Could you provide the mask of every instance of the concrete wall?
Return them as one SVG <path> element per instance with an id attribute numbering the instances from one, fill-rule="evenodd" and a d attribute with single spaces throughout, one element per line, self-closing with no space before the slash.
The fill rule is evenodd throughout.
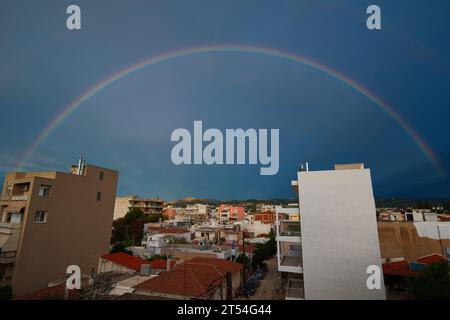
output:
<path id="1" fill-rule="evenodd" d="M 427 237 L 420 237 L 415 225 L 426 225 L 427 228 L 432 228 L 437 231 L 437 223 L 429 222 L 420 222 L 416 223 L 408 222 L 378 222 L 378 229 L 380 240 L 381 255 L 384 259 L 399 257 L 403 257 L 408 261 L 416 261 L 419 257 L 435 253 L 446 255 L 442 248 L 450 248 L 450 239 L 445 239 L 443 234 L 441 234 L 442 239 L 433 236 L 432 234 Z M 450 224 L 440 222 L 439 226 L 446 226 L 450 229 Z"/>
<path id="2" fill-rule="evenodd" d="M 132 273 L 137 272 L 133 269 L 131 269 L 124 266 L 105 259 L 99 258 L 98 267 L 97 273 L 98 272 L 99 273 L 112 271 L 117 272 L 128 272 Z"/>
<path id="3" fill-rule="evenodd" d="M 298 184 L 300 204 L 302 242 L 305 294 L 305 299 L 385 299 L 385 293 L 383 281 L 381 290 L 368 290 L 366 283 L 368 276 L 366 270 L 369 265 L 377 265 L 381 268 L 381 260 L 378 239 L 375 205 L 372 190 L 370 171 L 366 169 L 349 170 L 298 172 Z"/>
<path id="4" fill-rule="evenodd" d="M 132 197 L 128 196 L 126 197 L 118 197 L 115 199 L 114 214 L 113 219 L 115 220 L 121 218 L 122 218 L 125 216 L 129 209 L 129 199 Z"/>
<path id="5" fill-rule="evenodd" d="M 118 172 L 93 166 L 87 166 L 85 176 L 57 172 L 54 179 L 34 177 L 30 187 L 29 196 L 23 220 L 21 239 L 15 264 L 13 283 L 13 294 L 20 295 L 31 293 L 39 289 L 47 287 L 48 282 L 60 279 L 64 279 L 67 266 L 74 264 L 80 266 L 82 274 L 90 274 L 92 269 L 96 271 L 99 256 L 109 252 L 112 223 L 118 176 Z M 50 197 L 46 198 L 37 196 L 40 184 L 52 185 Z M 36 210 L 47 210 L 47 223 L 35 223 L 35 214 Z M 104 179 L 100 182 L 99 175 L 100 171 L 104 172 Z M 101 200 L 97 202 L 97 192 L 101 192 Z"/>

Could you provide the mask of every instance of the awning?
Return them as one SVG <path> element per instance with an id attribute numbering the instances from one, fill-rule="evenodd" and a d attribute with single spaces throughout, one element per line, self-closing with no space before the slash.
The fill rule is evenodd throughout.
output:
<path id="1" fill-rule="evenodd" d="M 26 207 L 22 204 L 24 203 L 17 203 L 13 202 L 4 209 L 5 212 L 19 212 Z"/>

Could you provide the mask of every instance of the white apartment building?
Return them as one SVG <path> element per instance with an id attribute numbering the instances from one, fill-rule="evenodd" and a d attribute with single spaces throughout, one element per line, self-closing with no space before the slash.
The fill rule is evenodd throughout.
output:
<path id="1" fill-rule="evenodd" d="M 283 214 L 280 220 L 277 213 L 277 228 L 278 264 L 279 271 L 288 273 L 286 299 L 386 299 L 385 293 L 376 218 L 375 200 L 373 196 L 370 169 L 364 169 L 363 164 L 352 164 L 348 165 L 336 165 L 335 170 L 319 171 L 298 171 L 297 180 L 291 182 L 299 197 L 299 207 L 300 219 L 296 223 L 288 218 L 298 213 L 298 209 L 290 208 L 279 208 L 276 212 Z M 368 289 L 367 284 L 368 275 L 367 268 L 374 265 L 380 269 L 381 289 Z"/>

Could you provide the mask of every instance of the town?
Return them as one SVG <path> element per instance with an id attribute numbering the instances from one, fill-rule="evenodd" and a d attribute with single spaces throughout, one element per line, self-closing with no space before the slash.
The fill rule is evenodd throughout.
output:
<path id="1" fill-rule="evenodd" d="M 370 172 L 362 163 L 336 164 L 332 170 L 310 171 L 307 163 L 301 165 L 289 183 L 293 191 L 292 199 L 224 201 L 189 197 L 178 200 L 166 200 L 138 195 L 116 196 L 119 172 L 90 164 L 81 158 L 66 172 L 12 172 L 6 175 L 0 202 L 0 293 L 2 298 L 24 300 L 59 299 L 125 300 L 193 299 L 232 300 L 385 299 L 412 299 L 441 293 L 425 292 L 419 281 L 428 281 L 423 273 L 444 276 L 443 286 L 448 284 L 448 268 L 450 253 L 450 202 L 421 201 L 401 207 L 391 206 L 395 201 L 380 201 L 377 206 L 373 194 Z M 66 287 L 66 268 L 74 263 L 82 270 L 80 290 Z M 377 265 L 382 271 L 381 288 L 368 288 L 366 269 Z"/>

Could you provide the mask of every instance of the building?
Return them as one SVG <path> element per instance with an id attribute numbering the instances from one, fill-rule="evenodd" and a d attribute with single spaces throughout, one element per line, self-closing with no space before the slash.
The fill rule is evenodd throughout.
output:
<path id="1" fill-rule="evenodd" d="M 135 286 L 135 294 L 152 296 L 175 299 L 204 299 L 219 300 L 232 299 L 237 296 L 241 283 L 241 273 L 242 265 L 234 262 L 212 258 L 196 258 L 181 264 L 169 272 L 165 272 L 158 276 L 143 282 Z"/>
<path id="2" fill-rule="evenodd" d="M 123 218 L 129 210 L 137 209 L 141 210 L 144 214 L 148 215 L 157 214 L 163 214 L 164 208 L 164 201 L 158 198 L 141 198 L 137 195 L 131 195 L 123 197 L 117 197 L 115 201 L 114 215 L 114 219 Z"/>
<path id="3" fill-rule="evenodd" d="M 4 182 L 0 204 L 0 285 L 11 285 L 15 296 L 28 294 L 45 287 L 53 280 L 65 278 L 67 266 L 75 264 L 79 266 L 83 274 L 89 274 L 97 269 L 98 257 L 109 250 L 109 248 L 118 176 L 118 171 L 85 164 L 80 158 L 79 166 L 72 166 L 71 172 L 13 172 L 7 174 Z"/>
<path id="4" fill-rule="evenodd" d="M 380 289 L 368 289 L 367 284 L 368 277 L 367 268 L 374 265 L 381 271 L 382 267 L 377 227 L 375 203 L 372 190 L 370 171 L 361 164 L 352 164 L 348 165 L 336 165 L 335 170 L 317 171 L 300 170 L 292 185 L 299 195 L 299 207 L 300 221 L 295 224 L 287 218 L 280 219 L 277 223 L 278 269 L 288 275 L 287 298 L 303 299 L 385 299 L 385 292 L 383 280 Z M 288 218 L 291 212 L 287 209 L 279 209 L 278 213 L 284 213 Z"/>
<path id="5" fill-rule="evenodd" d="M 190 243 L 192 236 L 191 232 L 185 227 L 165 226 L 155 226 L 151 224 L 144 224 L 144 239 L 148 240 L 148 236 L 154 235 L 158 234 L 163 235 L 168 239 L 173 238 L 171 239 L 176 239 L 184 241 L 186 243 Z"/>
<path id="6" fill-rule="evenodd" d="M 432 254 L 438 254 L 450 258 L 450 222 L 445 221 L 435 222 L 431 221 L 409 222 L 389 222 L 379 221 L 378 226 L 379 240 L 382 258 L 388 260 L 395 258 L 401 258 L 410 261 L 415 261 L 421 257 Z"/>
<path id="7" fill-rule="evenodd" d="M 141 266 L 144 265 L 150 265 L 149 261 L 121 252 L 116 252 L 118 253 L 114 253 L 103 255 L 99 258 L 98 267 L 98 273 L 111 272 L 120 272 L 129 273 L 140 272 Z"/>
<path id="8" fill-rule="evenodd" d="M 216 227 L 205 226 L 201 226 L 196 228 L 195 229 L 195 234 L 194 238 L 197 240 L 205 240 L 210 241 L 217 242 L 218 228 Z"/>
<path id="9" fill-rule="evenodd" d="M 237 221 L 241 221 L 244 219 L 245 213 L 245 209 L 242 207 L 233 206 L 225 204 L 221 204 L 217 209 L 217 215 L 220 221 L 230 222 Z"/>
<path id="10" fill-rule="evenodd" d="M 261 223 L 268 224 L 270 225 L 275 223 L 276 221 L 276 213 L 271 211 L 262 211 L 264 212 L 259 212 L 254 214 L 254 220 L 256 221 L 260 221 Z"/>

